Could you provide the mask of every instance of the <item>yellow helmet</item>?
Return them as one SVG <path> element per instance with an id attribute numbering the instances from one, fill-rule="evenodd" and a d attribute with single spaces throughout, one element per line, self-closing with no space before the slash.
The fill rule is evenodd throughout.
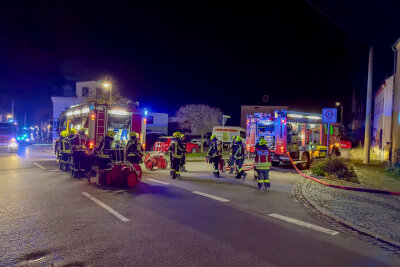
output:
<path id="1" fill-rule="evenodd" d="M 132 137 L 134 136 L 137 137 L 137 133 L 133 131 L 131 132 L 130 132 L 129 136 Z"/>
<path id="2" fill-rule="evenodd" d="M 210 140 L 212 140 L 216 138 L 216 136 L 217 135 L 213 134 L 210 136 Z"/>
<path id="3" fill-rule="evenodd" d="M 173 134 L 173 138 L 180 138 L 182 135 L 182 133 L 180 132 L 174 132 Z"/>
<path id="4" fill-rule="evenodd" d="M 72 128 L 72 130 L 71 128 L 69 132 L 74 135 L 76 135 L 77 131 L 77 130 Z"/>
<path id="5" fill-rule="evenodd" d="M 265 139 L 263 138 L 259 140 L 259 145 L 267 145 L 267 143 Z"/>
<path id="6" fill-rule="evenodd" d="M 108 131 L 107 136 L 108 136 L 112 138 L 114 137 L 115 133 L 114 131 Z"/>
<path id="7" fill-rule="evenodd" d="M 235 138 L 235 142 L 239 142 L 243 140 L 242 139 L 240 136 L 238 136 Z"/>
<path id="8" fill-rule="evenodd" d="M 186 136 L 184 134 L 181 134 L 180 139 L 182 139 Z"/>
<path id="9" fill-rule="evenodd" d="M 62 137 L 67 137 L 67 131 L 63 130 L 63 132 L 62 130 L 60 134 L 61 136 Z"/>

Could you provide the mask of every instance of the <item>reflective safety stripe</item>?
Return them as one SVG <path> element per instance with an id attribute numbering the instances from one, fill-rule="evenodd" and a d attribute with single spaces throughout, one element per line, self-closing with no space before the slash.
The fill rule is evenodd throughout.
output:
<path id="1" fill-rule="evenodd" d="M 214 172 L 218 172 L 220 170 L 214 170 Z"/>
<path id="2" fill-rule="evenodd" d="M 262 182 L 266 183 L 269 183 L 271 181 L 269 180 L 258 180 L 258 183 L 264 183 Z"/>

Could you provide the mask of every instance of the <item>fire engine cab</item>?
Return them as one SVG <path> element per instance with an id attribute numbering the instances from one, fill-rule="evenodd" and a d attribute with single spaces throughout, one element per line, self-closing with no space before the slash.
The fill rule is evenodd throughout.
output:
<path id="1" fill-rule="evenodd" d="M 139 139 L 143 147 L 145 147 L 146 127 L 146 119 L 145 112 L 134 106 L 127 104 L 110 105 L 106 103 L 97 103 L 93 101 L 92 102 L 84 103 L 72 106 L 63 113 L 60 118 L 60 131 L 64 128 L 79 130 L 84 127 L 86 135 L 89 137 L 89 148 L 94 148 L 97 139 L 101 136 L 105 136 L 108 131 L 114 131 L 116 144 L 120 144 L 123 148 L 129 139 L 129 134 L 132 130 L 139 134 Z"/>
<path id="2" fill-rule="evenodd" d="M 272 153 L 272 165 L 277 166 L 281 162 L 289 162 L 288 153 L 299 167 L 303 169 L 309 168 L 310 163 L 313 159 L 326 157 L 326 153 L 340 155 L 339 124 L 331 124 L 329 129 L 327 129 L 327 124 L 322 124 L 322 114 L 298 112 L 282 110 L 278 110 L 273 113 L 256 113 L 247 115 L 247 135 L 246 146 L 247 150 L 250 155 L 254 154 L 256 144 L 262 137 L 266 140 L 268 146 Z M 329 151 L 327 151 L 327 135 L 329 130 Z"/>

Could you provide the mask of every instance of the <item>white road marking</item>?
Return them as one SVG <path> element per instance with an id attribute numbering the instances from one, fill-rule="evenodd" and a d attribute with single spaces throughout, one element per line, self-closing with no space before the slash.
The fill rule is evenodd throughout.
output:
<path id="1" fill-rule="evenodd" d="M 146 180 L 158 183 L 165 185 L 169 185 L 169 183 L 154 179 L 150 178 L 146 179 Z"/>
<path id="2" fill-rule="evenodd" d="M 193 191 L 192 193 L 200 195 L 206 197 L 216 200 L 223 202 L 227 202 L 230 200 L 226 199 L 216 196 L 212 195 L 198 191 Z"/>
<path id="3" fill-rule="evenodd" d="M 272 213 L 267 215 L 282 220 L 289 222 L 311 229 L 325 233 L 332 235 L 336 235 L 340 233 L 323 227 L 318 226 L 308 223 L 301 221 L 288 217 L 274 213 Z"/>
<path id="4" fill-rule="evenodd" d="M 104 203 L 92 196 L 88 193 L 86 192 L 82 192 L 83 196 L 84 195 L 94 202 L 108 211 L 115 216 L 121 220 L 121 221 L 126 222 L 130 221 L 130 220 L 119 213 Z"/>
<path id="5" fill-rule="evenodd" d="M 46 170 L 43 166 L 37 163 L 32 163 L 41 169 L 44 170 Z"/>

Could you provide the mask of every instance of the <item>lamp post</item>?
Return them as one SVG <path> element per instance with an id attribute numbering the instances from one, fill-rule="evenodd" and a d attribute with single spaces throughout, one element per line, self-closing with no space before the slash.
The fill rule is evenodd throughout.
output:
<path id="1" fill-rule="evenodd" d="M 108 80 L 107 78 L 108 78 L 107 76 L 105 83 L 104 81 L 103 85 L 105 88 L 109 88 L 110 94 L 110 105 L 112 101 L 112 87 L 111 78 L 110 76 Z"/>
<path id="2" fill-rule="evenodd" d="M 341 121 L 340 121 L 343 125 L 343 106 L 340 102 L 336 102 L 335 104 L 338 108 L 340 106 L 341 107 L 341 111 L 340 115 L 341 117 Z"/>

